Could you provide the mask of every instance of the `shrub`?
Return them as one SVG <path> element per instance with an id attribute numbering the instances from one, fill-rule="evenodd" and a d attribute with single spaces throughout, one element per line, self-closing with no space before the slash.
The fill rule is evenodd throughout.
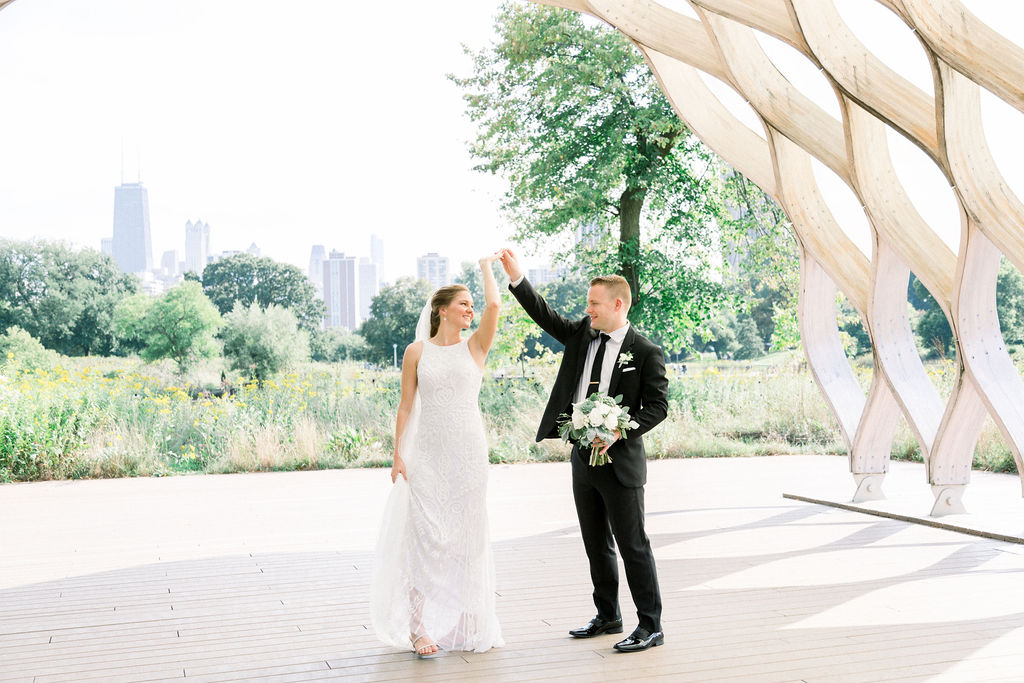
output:
<path id="1" fill-rule="evenodd" d="M 0 338 L 0 359 L 4 359 L 5 367 L 10 369 L 17 368 L 27 370 L 43 369 L 47 370 L 57 367 L 60 361 L 59 355 L 52 351 L 45 349 L 42 344 L 29 333 L 18 326 L 11 326 Z"/>
<path id="2" fill-rule="evenodd" d="M 234 308 L 224 319 L 225 324 L 221 334 L 224 344 L 224 355 L 230 361 L 232 369 L 239 370 L 260 382 L 309 358 L 309 338 L 307 333 L 299 329 L 297 317 L 290 311 L 273 304 L 262 310 L 256 302 L 247 307 L 237 301 Z"/>

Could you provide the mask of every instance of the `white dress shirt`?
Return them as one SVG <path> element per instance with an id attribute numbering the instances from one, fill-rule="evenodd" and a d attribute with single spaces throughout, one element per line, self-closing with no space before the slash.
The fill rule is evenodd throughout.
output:
<path id="1" fill-rule="evenodd" d="M 606 343 L 602 366 L 598 391 L 608 393 L 611 378 L 619 352 L 625 336 L 629 328 L 629 322 L 614 331 L 605 333 L 610 337 Z M 577 389 L 575 403 L 586 399 L 588 387 L 595 357 L 600 344 L 600 335 L 591 341 L 587 351 L 587 357 L 582 371 Z"/>
<path id="2" fill-rule="evenodd" d="M 629 328 L 629 322 L 614 331 L 605 333 L 610 337 L 606 344 L 605 353 L 603 360 L 598 391 L 607 393 L 617 357 L 625 336 Z M 580 402 L 586 398 L 594 361 L 600 342 L 600 336 L 596 336 L 591 342 L 587 351 L 587 355 L 576 392 L 574 403 Z M 513 288 L 517 287 L 526 276 L 522 275 L 517 279 L 510 283 Z"/>

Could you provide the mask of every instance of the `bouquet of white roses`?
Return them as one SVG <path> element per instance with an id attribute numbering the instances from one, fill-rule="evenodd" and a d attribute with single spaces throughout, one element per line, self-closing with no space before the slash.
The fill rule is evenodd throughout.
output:
<path id="1" fill-rule="evenodd" d="M 630 419 L 629 407 L 621 405 L 622 394 L 613 398 L 597 391 L 584 400 L 573 404 L 571 415 L 563 413 L 558 419 L 559 426 L 558 432 L 563 441 L 573 441 L 583 446 L 591 446 L 590 466 L 600 466 L 612 461 L 606 453 L 600 453 L 602 446 L 592 445 L 596 438 L 606 444 L 615 441 L 615 430 L 619 431 L 622 438 L 626 438 L 627 431 L 639 427 L 638 423 Z"/>

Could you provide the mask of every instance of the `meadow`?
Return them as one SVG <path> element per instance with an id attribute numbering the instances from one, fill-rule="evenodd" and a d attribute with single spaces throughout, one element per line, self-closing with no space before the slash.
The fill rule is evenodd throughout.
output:
<path id="1" fill-rule="evenodd" d="M 168 364 L 120 358 L 63 358 L 50 369 L 22 369 L 13 357 L 0 370 L 0 478 L 1 482 L 55 479 L 389 466 L 393 444 L 393 421 L 399 397 L 399 373 L 390 369 L 371 369 L 355 363 L 335 364 L 310 363 L 262 384 L 232 378 L 227 388 L 220 385 L 221 364 L 212 362 L 197 369 L 183 382 Z M 670 365 L 670 417 L 645 438 L 650 458 L 739 456 L 799 453 L 845 453 L 838 430 L 800 356 L 790 353 L 760 363 L 722 362 Z M 490 446 L 490 460 L 495 463 L 564 460 L 569 448 L 554 439 L 535 444 L 534 435 L 556 368 L 557 356 L 531 361 L 522 377 L 519 367 L 486 373 L 481 393 L 481 405 Z M 974 457 L 977 468 L 1014 472 L 1014 463 L 996 428 L 988 423 Z M 920 460 L 919 448 L 905 425 L 894 443 L 893 457 Z M 952 363 L 930 363 L 929 372 L 945 396 L 953 379 Z M 855 367 L 865 387 L 870 380 L 870 367 Z"/>

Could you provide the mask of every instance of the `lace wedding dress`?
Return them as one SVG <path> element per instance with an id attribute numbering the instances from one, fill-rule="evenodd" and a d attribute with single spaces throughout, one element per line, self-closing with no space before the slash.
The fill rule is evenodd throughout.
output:
<path id="1" fill-rule="evenodd" d="M 430 636 L 442 650 L 484 651 L 504 644 L 496 616 L 494 574 L 486 510 L 488 452 L 478 400 L 482 374 L 464 340 L 451 346 L 439 346 L 425 340 L 418 368 L 418 417 L 411 418 L 403 435 L 401 453 L 407 469 L 408 483 L 400 475 L 389 498 L 377 546 L 371 604 L 374 627 L 379 638 L 388 644 L 411 650 L 411 637 Z"/>

